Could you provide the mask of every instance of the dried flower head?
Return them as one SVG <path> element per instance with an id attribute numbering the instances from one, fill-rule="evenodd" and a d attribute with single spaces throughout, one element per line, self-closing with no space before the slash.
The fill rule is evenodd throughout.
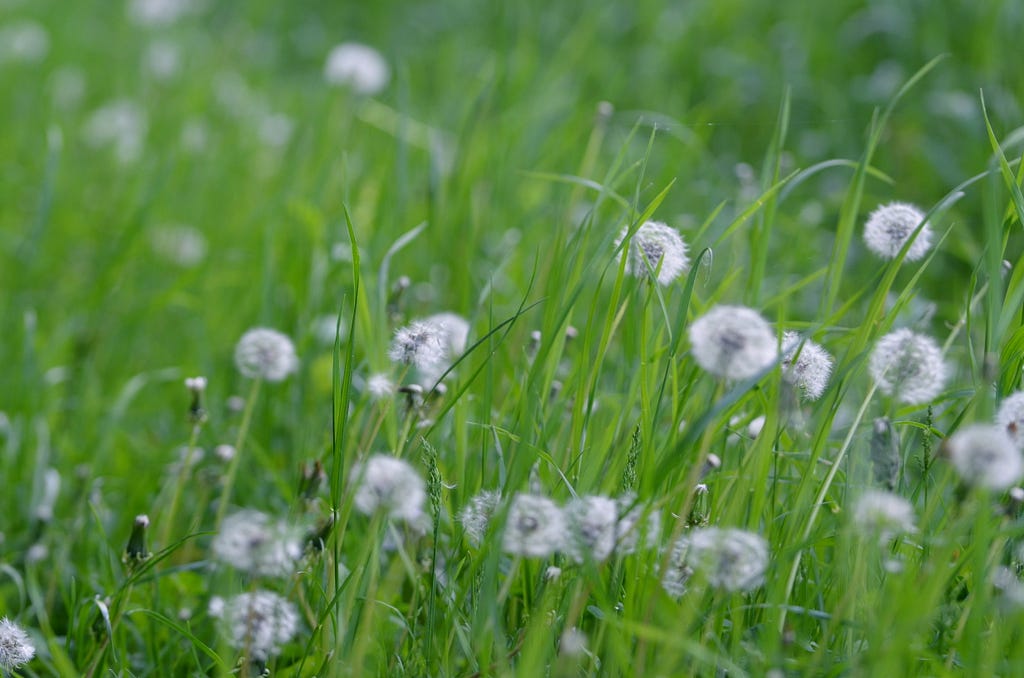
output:
<path id="1" fill-rule="evenodd" d="M 501 501 L 499 493 L 494 491 L 484 491 L 471 498 L 459 514 L 459 518 L 468 539 L 473 546 L 479 546 L 482 542 L 491 520 Z"/>
<path id="2" fill-rule="evenodd" d="M 877 537 L 880 542 L 888 542 L 899 535 L 915 532 L 915 520 L 913 508 L 909 501 L 893 493 L 879 490 L 867 490 L 855 503 L 852 516 L 853 524 L 860 532 Z"/>
<path id="3" fill-rule="evenodd" d="M 1001 427 L 992 425 L 972 425 L 959 430 L 944 442 L 945 450 L 951 462 L 966 484 L 996 490 L 1004 490 L 1011 487 L 1024 473 L 1024 461 L 1020 452 Z"/>
<path id="4" fill-rule="evenodd" d="M 299 627 L 299 615 L 294 605 L 278 594 L 263 589 L 252 592 L 240 594 L 228 600 L 216 599 L 210 601 L 210 616 L 223 618 L 231 645 L 237 649 L 247 651 L 253 660 L 264 661 L 280 653 L 282 646 L 292 639 Z"/>
<path id="5" fill-rule="evenodd" d="M 446 344 L 447 338 L 437 325 L 428 322 L 416 321 L 405 327 L 399 328 L 396 332 L 389 350 L 389 358 L 394 362 L 407 365 L 412 365 L 421 370 L 432 370 L 443 364 L 446 357 Z"/>
<path id="6" fill-rule="evenodd" d="M 923 404 L 932 400 L 941 393 L 947 377 L 947 368 L 940 349 L 933 338 L 902 328 L 885 335 L 878 340 L 870 356 L 868 370 L 882 392 L 908 404 Z"/>
<path id="7" fill-rule="evenodd" d="M 262 379 L 271 382 L 279 382 L 298 369 L 299 363 L 293 343 L 289 337 L 273 329 L 260 327 L 248 330 L 237 343 L 235 351 L 235 361 L 238 369 L 245 377 Z"/>
<path id="8" fill-rule="evenodd" d="M 256 510 L 243 510 L 226 518 L 219 533 L 215 537 L 211 545 L 212 555 L 217 561 L 253 575 L 273 577 L 285 577 L 295 572 L 297 562 L 302 556 L 302 531 L 282 521 L 276 521 L 267 515 Z"/>
<path id="9" fill-rule="evenodd" d="M 355 464 L 350 472 L 350 482 L 355 485 L 355 507 L 367 516 L 383 510 L 392 519 L 415 523 L 423 514 L 423 508 L 426 498 L 425 482 L 412 466 L 406 461 L 385 455 L 373 455 L 364 462 Z"/>
<path id="10" fill-rule="evenodd" d="M 732 528 L 707 527 L 693 530 L 678 540 L 673 549 L 672 563 L 679 561 L 704 577 L 710 586 L 730 591 L 751 591 L 763 583 L 769 557 L 768 544 L 764 538 L 754 533 Z M 677 573 L 686 570 L 675 567 Z"/>
<path id="11" fill-rule="evenodd" d="M 35 648 L 26 632 L 18 625 L 5 617 L 0 620 L 0 668 L 5 672 L 10 672 L 28 662 L 35 656 Z"/>
<path id="12" fill-rule="evenodd" d="M 689 334 L 694 358 L 703 369 L 717 376 L 735 380 L 750 378 L 771 365 L 777 356 L 776 337 L 768 323 L 754 309 L 738 306 L 716 306 L 695 321 L 690 327 Z"/>
<path id="13" fill-rule="evenodd" d="M 1018 391 L 1006 397 L 1000 404 L 996 417 L 996 423 L 1003 429 L 1018 448 L 1024 450 L 1024 391 Z"/>
<path id="14" fill-rule="evenodd" d="M 503 537 L 503 550 L 508 553 L 530 557 L 546 557 L 562 549 L 566 539 L 566 522 L 563 510 L 553 501 L 540 495 L 519 493 L 513 498 L 509 509 Z"/>
<path id="15" fill-rule="evenodd" d="M 809 400 L 817 400 L 824 392 L 830 379 L 833 362 L 832 356 L 818 344 L 809 340 L 801 340 L 800 335 L 795 332 L 788 331 L 783 334 L 782 343 L 782 374 L 785 381 L 799 388 L 803 397 Z"/>
<path id="16" fill-rule="evenodd" d="M 687 253 L 687 246 L 678 232 L 664 223 L 653 221 L 647 221 L 636 230 L 629 244 L 625 269 L 626 273 L 642 278 L 647 277 L 652 270 L 656 272 L 658 284 L 666 286 L 689 269 L 690 262 Z M 616 248 L 627 238 L 629 229 L 628 225 L 620 234 L 615 243 Z"/>
<path id="17" fill-rule="evenodd" d="M 894 259 L 926 216 L 916 207 L 908 203 L 893 202 L 879 207 L 870 215 L 865 225 L 864 237 L 867 247 L 881 257 L 887 259 Z M 927 223 L 917 235 L 908 249 L 905 257 L 906 261 L 915 261 L 922 258 L 930 247 L 931 231 Z"/>
<path id="18" fill-rule="evenodd" d="M 340 44 L 333 48 L 326 59 L 324 70 L 324 77 L 329 84 L 350 87 L 355 93 L 372 96 L 386 87 L 390 79 L 390 69 L 386 61 L 379 51 L 367 45 L 351 42 Z"/>

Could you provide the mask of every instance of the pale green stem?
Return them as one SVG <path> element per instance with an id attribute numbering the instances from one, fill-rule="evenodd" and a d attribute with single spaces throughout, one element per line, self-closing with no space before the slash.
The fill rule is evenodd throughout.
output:
<path id="1" fill-rule="evenodd" d="M 181 465 L 174 489 L 167 516 L 163 520 L 159 547 L 166 548 L 169 544 L 170 535 L 176 516 L 182 492 L 192 465 L 199 433 L 202 426 L 197 423 L 193 425 L 187 451 Z"/>
<path id="2" fill-rule="evenodd" d="M 235 454 L 231 460 L 224 481 L 218 505 L 214 529 L 219 531 L 227 511 L 242 455 L 243 445 L 247 435 L 262 379 L 254 379 L 246 403 L 235 444 Z"/>

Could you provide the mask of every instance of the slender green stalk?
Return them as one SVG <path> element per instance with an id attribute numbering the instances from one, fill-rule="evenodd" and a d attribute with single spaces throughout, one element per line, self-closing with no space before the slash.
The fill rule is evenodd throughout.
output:
<path id="1" fill-rule="evenodd" d="M 227 512 L 241 460 L 244 445 L 249 429 L 257 398 L 259 394 L 262 381 L 261 379 L 254 379 L 250 388 L 234 445 L 235 453 L 230 462 L 223 483 L 214 524 L 214 530 L 219 531 Z"/>

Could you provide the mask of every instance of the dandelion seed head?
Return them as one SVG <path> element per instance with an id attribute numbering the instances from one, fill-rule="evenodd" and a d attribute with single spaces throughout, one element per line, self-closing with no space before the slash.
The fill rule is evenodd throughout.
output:
<path id="1" fill-rule="evenodd" d="M 255 660 L 264 661 L 280 653 L 282 646 L 291 640 L 298 630 L 299 622 L 299 615 L 294 605 L 282 596 L 266 590 L 259 590 L 252 592 L 244 593 L 219 603 L 220 615 L 213 615 L 213 601 L 211 601 L 211 615 L 218 616 L 224 620 L 231 645 L 237 649 L 248 651 Z"/>
<path id="2" fill-rule="evenodd" d="M 28 662 L 35 656 L 35 648 L 28 635 L 21 627 L 5 617 L 0 620 L 0 667 L 6 672 L 10 672 Z"/>
<path id="3" fill-rule="evenodd" d="M 994 569 L 991 576 L 992 585 L 1001 595 L 1002 601 L 1014 607 L 1019 607 L 1024 606 L 1024 583 L 1022 583 L 1017 573 L 1011 568 L 1001 566 Z"/>
<path id="4" fill-rule="evenodd" d="M 259 327 L 247 331 L 240 339 L 235 350 L 235 362 L 240 373 L 249 378 L 258 378 L 271 382 L 279 382 L 298 369 L 299 361 L 295 351 L 294 345 L 289 337 L 273 329 Z"/>
<path id="5" fill-rule="evenodd" d="M 432 370 L 443 364 L 446 358 L 446 337 L 435 324 L 421 321 L 416 321 L 405 327 L 399 328 L 396 332 L 389 350 L 389 358 L 396 363 L 408 365 L 412 365 L 421 370 Z"/>
<path id="6" fill-rule="evenodd" d="M 478 547 L 482 542 L 492 518 L 500 503 L 500 493 L 492 491 L 484 491 L 471 498 L 459 514 L 459 520 L 470 543 Z"/>
<path id="7" fill-rule="evenodd" d="M 94 148 L 112 148 L 118 161 L 124 164 L 134 163 L 141 156 L 148 128 L 148 120 L 146 112 L 137 102 L 126 99 L 119 99 L 110 102 L 94 111 L 86 120 L 82 129 L 83 137 L 86 144 Z"/>
<path id="8" fill-rule="evenodd" d="M 882 392 L 908 404 L 923 404 L 932 400 L 940 394 L 947 378 L 947 368 L 940 349 L 933 338 L 902 328 L 885 335 L 877 341 L 869 359 L 868 370 Z"/>
<path id="9" fill-rule="evenodd" d="M 588 638 L 586 634 L 577 628 L 573 627 L 564 631 L 561 635 L 559 641 L 559 653 L 566 656 L 574 657 L 582 655 L 587 652 Z"/>
<path id="10" fill-rule="evenodd" d="M 567 531 L 565 517 L 563 511 L 554 501 L 538 495 L 520 493 L 513 498 L 508 512 L 503 539 L 503 550 L 508 553 L 528 557 L 546 557 L 562 549 L 565 544 Z"/>
<path id="11" fill-rule="evenodd" d="M 900 535 L 912 533 L 916 530 L 914 511 L 909 501 L 894 493 L 878 490 L 867 490 L 855 503 L 852 516 L 853 524 L 860 532 L 878 537 L 880 543 L 888 542 Z"/>
<path id="12" fill-rule="evenodd" d="M 586 496 L 571 500 L 564 508 L 568 530 L 567 549 L 570 556 L 579 563 L 591 559 L 596 562 L 602 562 L 610 556 L 616 547 L 619 512 L 617 503 L 614 499 L 603 496 Z"/>
<path id="13" fill-rule="evenodd" d="M 435 326 L 440 334 L 442 343 L 448 360 L 456 359 L 465 351 L 470 328 L 468 321 L 460 315 L 449 312 L 443 312 L 424 318 L 422 322 Z"/>
<path id="14" fill-rule="evenodd" d="M 201 263 L 206 257 L 208 250 L 207 239 L 201 231 L 191 226 L 179 224 L 172 224 L 159 227 L 150 232 L 149 237 L 152 252 L 166 261 L 185 268 L 193 267 Z"/>
<path id="15" fill-rule="evenodd" d="M 395 385 L 391 378 L 386 374 L 382 373 L 377 373 L 370 376 L 366 382 L 366 390 L 372 400 L 377 401 L 387 399 L 393 396 L 395 392 Z"/>
<path id="16" fill-rule="evenodd" d="M 385 455 L 373 455 L 364 462 L 355 464 L 351 470 L 350 481 L 355 484 L 355 506 L 362 514 L 371 515 L 382 510 L 392 519 L 415 523 L 423 514 L 423 509 L 426 498 L 426 490 L 424 480 L 409 463 L 403 460 Z"/>
<path id="17" fill-rule="evenodd" d="M 1003 428 L 1018 449 L 1024 450 L 1024 391 L 1018 391 L 1005 398 L 1000 405 L 996 417 L 996 423 Z"/>
<path id="18" fill-rule="evenodd" d="M 864 238 L 867 247 L 876 254 L 885 259 L 894 259 L 926 215 L 912 204 L 894 202 L 878 207 L 869 217 L 865 225 Z M 905 261 L 915 261 L 921 259 L 929 248 L 932 235 L 930 227 L 926 223 L 907 250 Z"/>
<path id="19" fill-rule="evenodd" d="M 710 586 L 730 591 L 750 591 L 760 586 L 763 582 L 768 563 L 769 552 L 766 540 L 758 534 L 732 528 L 707 527 L 696 529 L 679 539 L 674 547 L 672 560 L 679 558 L 688 566 L 702 575 Z"/>
<path id="20" fill-rule="evenodd" d="M 657 271 L 657 283 L 666 286 L 689 269 L 690 263 L 687 253 L 687 247 L 679 232 L 662 222 L 648 221 L 638 228 L 629 244 L 625 269 L 627 273 L 639 278 L 646 278 L 652 270 Z M 628 225 L 620 234 L 615 243 L 616 248 L 626 239 L 629 229 Z"/>
<path id="21" fill-rule="evenodd" d="M 390 78 L 390 69 L 387 62 L 379 51 L 367 45 L 351 42 L 336 45 L 329 53 L 324 66 L 324 77 L 329 84 L 349 87 L 358 94 L 371 96 L 380 92 L 388 85 Z"/>
<path id="22" fill-rule="evenodd" d="M 302 557 L 302 532 L 282 521 L 276 521 L 267 515 L 256 510 L 245 510 L 227 517 L 211 545 L 212 556 L 218 561 L 235 569 L 259 576 L 284 577 L 294 573 L 297 561 Z"/>
<path id="23" fill-rule="evenodd" d="M 769 324 L 754 310 L 739 306 L 715 306 L 690 326 L 689 334 L 694 358 L 702 368 L 713 375 L 734 380 L 750 378 L 770 366 L 777 356 L 776 338 Z"/>
<path id="24" fill-rule="evenodd" d="M 799 388 L 802 396 L 809 400 L 817 400 L 824 392 L 830 379 L 833 362 L 832 356 L 818 344 L 809 340 L 801 341 L 800 335 L 795 332 L 788 331 L 783 334 L 782 343 L 782 374 L 785 381 Z"/>
<path id="25" fill-rule="evenodd" d="M 945 441 L 945 448 L 951 462 L 967 485 L 984 487 L 993 490 L 1004 490 L 1014 485 L 1024 473 L 1024 460 L 1019 449 L 999 426 L 989 425 L 972 425 L 961 429 Z"/>
<path id="26" fill-rule="evenodd" d="M 37 22 L 30 20 L 20 20 L 0 27 L 0 65 L 4 62 L 15 62 L 30 63 L 42 61 L 50 51 L 50 36 L 46 29 Z"/>

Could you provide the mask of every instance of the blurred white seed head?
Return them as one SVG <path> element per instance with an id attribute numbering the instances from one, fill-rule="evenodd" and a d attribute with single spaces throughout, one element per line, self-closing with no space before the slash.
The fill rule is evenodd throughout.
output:
<path id="1" fill-rule="evenodd" d="M 82 131 L 85 143 L 94 148 L 110 147 L 118 161 L 123 164 L 133 163 L 141 156 L 148 128 L 147 115 L 143 107 L 133 100 L 120 99 L 109 102 L 89 115 L 84 124 Z"/>
<path id="2" fill-rule="evenodd" d="M 146 27 L 155 27 L 173 24 L 185 15 L 195 10 L 196 0 L 132 0 L 129 4 L 129 15 L 136 24 Z"/>
<path id="3" fill-rule="evenodd" d="M 589 560 L 601 562 L 608 558 L 614 550 L 617 542 L 618 516 L 618 505 L 614 499 L 603 496 L 585 496 L 571 500 L 564 508 L 568 530 L 567 553 L 578 562 Z"/>
<path id="4" fill-rule="evenodd" d="M 914 511 L 909 501 L 898 495 L 880 490 L 868 490 L 858 498 L 853 508 L 852 519 L 854 527 L 864 534 L 877 537 L 880 542 L 885 543 L 900 535 L 912 533 L 916 530 Z"/>
<path id="5" fill-rule="evenodd" d="M 0 668 L 5 673 L 10 672 L 28 662 L 35 656 L 35 648 L 28 635 L 20 626 L 5 617 L 0 620 Z"/>
<path id="6" fill-rule="evenodd" d="M 564 631 L 561 635 L 559 641 L 559 653 L 566 656 L 575 657 L 587 653 L 588 636 L 577 628 L 573 627 Z"/>
<path id="7" fill-rule="evenodd" d="M 460 315 L 449 312 L 442 312 L 425 318 L 421 321 L 436 327 L 441 338 L 441 342 L 449 361 L 456 359 L 465 351 L 470 328 L 468 321 Z"/>
<path id="8" fill-rule="evenodd" d="M 459 514 L 459 520 L 463 527 L 467 538 L 472 545 L 479 546 L 482 542 L 492 518 L 500 503 L 500 493 L 493 491 L 483 491 L 470 499 Z"/>
<path id="9" fill-rule="evenodd" d="M 389 375 L 382 373 L 377 373 L 370 376 L 366 382 L 366 390 L 372 400 L 377 401 L 387 399 L 394 395 L 396 387 Z"/>
<path id="10" fill-rule="evenodd" d="M 563 510 L 553 501 L 540 495 L 519 493 L 513 498 L 508 512 L 503 539 L 503 550 L 508 553 L 528 557 L 546 557 L 562 549 L 566 540 L 566 522 Z"/>
<path id="11" fill-rule="evenodd" d="M 951 462 L 967 485 L 978 486 L 994 490 L 1005 490 L 1014 485 L 1024 474 L 1024 461 L 1020 452 L 1003 429 L 994 425 L 972 425 L 961 429 L 944 442 L 945 450 Z"/>
<path id="12" fill-rule="evenodd" d="M 235 362 L 238 369 L 245 377 L 258 378 L 271 382 L 279 382 L 298 369 L 299 363 L 293 343 L 289 337 L 273 329 L 260 327 L 248 330 L 237 343 L 235 351 Z"/>
<path id="13" fill-rule="evenodd" d="M 302 556 L 302 533 L 285 522 L 275 520 L 263 513 L 253 510 L 244 510 L 227 517 L 211 545 L 212 556 L 218 561 L 235 569 L 259 576 L 284 577 L 295 572 L 297 562 Z"/>
<path id="14" fill-rule="evenodd" d="M 210 615 L 223 619 L 230 644 L 237 649 L 249 652 L 253 660 L 264 661 L 280 653 L 282 646 L 291 640 L 298 630 L 299 616 L 294 604 L 277 594 L 263 589 L 241 594 L 227 600 L 211 598 Z"/>
<path id="15" fill-rule="evenodd" d="M 1000 405 L 996 417 L 996 422 L 1006 433 L 1018 448 L 1024 450 L 1024 391 L 1018 391 L 1005 398 Z"/>
<path id="16" fill-rule="evenodd" d="M 57 107 L 64 110 L 76 108 L 81 102 L 85 95 L 87 88 L 87 82 L 86 77 L 82 69 L 73 65 L 66 65 L 55 70 L 50 78 L 49 85 L 52 98 Z"/>
<path id="17" fill-rule="evenodd" d="M 999 592 L 1002 602 L 1014 607 L 1019 607 L 1024 606 L 1024 583 L 1013 569 L 1001 566 L 994 569 L 991 576 L 992 586 Z"/>
<path id="18" fill-rule="evenodd" d="M 768 545 L 765 539 L 757 534 L 738 529 L 709 527 L 693 530 L 679 539 L 674 546 L 672 561 L 676 561 L 678 557 L 694 571 L 700 573 L 710 586 L 730 591 L 751 591 L 763 583 L 769 556 Z"/>
<path id="19" fill-rule="evenodd" d="M 208 250 L 207 238 L 201 231 L 194 227 L 182 224 L 170 224 L 155 228 L 148 234 L 151 248 L 155 255 L 169 262 L 182 267 L 193 267 L 205 260 Z"/>
<path id="20" fill-rule="evenodd" d="M 354 505 L 362 514 L 371 515 L 382 510 L 392 519 L 414 523 L 422 516 L 426 495 L 425 483 L 413 467 L 406 461 L 385 455 L 373 455 L 364 462 L 353 465 L 350 475 L 350 483 L 355 485 Z"/>
<path id="21" fill-rule="evenodd" d="M 157 39 L 150 43 L 146 49 L 143 60 L 146 71 L 157 80 L 168 80 L 180 73 L 182 58 L 181 49 L 177 43 L 164 39 Z"/>
<path id="22" fill-rule="evenodd" d="M 782 343 L 782 374 L 785 381 L 799 388 L 801 395 L 808 400 L 817 400 L 824 392 L 830 379 L 833 362 L 832 356 L 818 344 L 809 340 L 802 340 L 796 332 L 788 331 L 783 334 Z"/>
<path id="23" fill-rule="evenodd" d="M 200 393 L 204 392 L 207 386 L 207 379 L 203 376 L 197 376 L 195 377 L 189 377 L 184 380 L 184 384 L 188 390 L 194 393 Z"/>
<path id="24" fill-rule="evenodd" d="M 649 277 L 651 269 L 657 272 L 657 282 L 665 287 L 689 269 L 690 263 L 687 253 L 687 245 L 677 231 L 661 222 L 647 221 L 638 228 L 629 244 L 625 268 L 626 273 L 641 278 Z M 627 238 L 629 227 L 623 229 L 615 243 L 616 248 Z"/>
<path id="25" fill-rule="evenodd" d="M 387 62 L 379 51 L 367 45 L 351 42 L 339 44 L 328 53 L 324 68 L 324 77 L 329 84 L 349 87 L 358 94 L 371 96 L 380 92 L 388 85 L 390 78 L 390 69 Z"/>
<path id="26" fill-rule="evenodd" d="M 772 364 L 777 355 L 776 337 L 769 324 L 754 310 L 739 306 L 716 306 L 699 318 L 690 326 L 689 333 L 694 358 L 703 369 L 714 375 L 734 380 L 750 378 Z"/>
<path id="27" fill-rule="evenodd" d="M 36 517 L 39 521 L 48 522 L 52 520 L 54 515 L 54 510 L 59 494 L 61 483 L 61 477 L 59 472 L 54 468 L 51 467 L 46 469 L 43 475 L 43 483 L 42 490 L 34 511 Z"/>
<path id="28" fill-rule="evenodd" d="M 232 460 L 235 456 L 237 452 L 235 447 L 230 444 L 220 444 L 215 447 L 214 453 L 220 461 L 226 463 Z"/>
<path id="29" fill-rule="evenodd" d="M 37 22 L 30 20 L 19 20 L 7 24 L 0 27 L 0 64 L 7 62 L 13 62 L 32 63 L 42 61 L 49 54 L 50 42 L 50 36 L 46 29 Z"/>
<path id="30" fill-rule="evenodd" d="M 865 225 L 864 238 L 867 247 L 883 259 L 894 259 L 926 215 L 916 207 L 908 203 L 893 202 L 879 207 L 870 215 Z M 905 260 L 914 261 L 921 259 L 929 249 L 932 233 L 929 226 L 925 224 L 908 249 Z"/>
<path id="31" fill-rule="evenodd" d="M 940 394 L 947 378 L 947 367 L 939 347 L 933 338 L 902 328 L 883 336 L 877 341 L 869 359 L 868 369 L 880 391 L 908 404 L 923 404 L 932 400 Z"/>
<path id="32" fill-rule="evenodd" d="M 432 370 L 443 364 L 446 356 L 446 337 L 436 325 L 418 320 L 405 327 L 399 328 L 396 332 L 389 350 L 389 358 L 396 363 L 414 366 L 422 370 Z"/>

